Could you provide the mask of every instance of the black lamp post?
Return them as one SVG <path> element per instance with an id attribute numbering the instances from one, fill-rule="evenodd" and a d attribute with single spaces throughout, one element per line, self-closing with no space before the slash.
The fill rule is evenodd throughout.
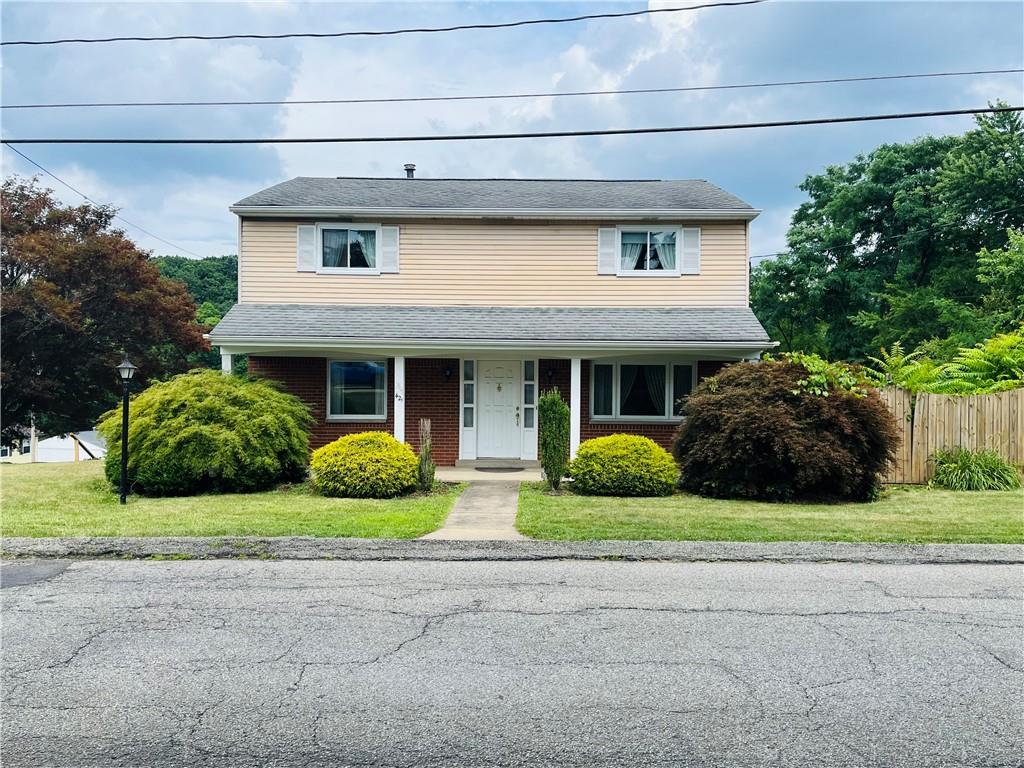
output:
<path id="1" fill-rule="evenodd" d="M 121 451 L 120 484 L 120 503 L 125 504 L 128 491 L 128 430 L 129 408 L 129 395 L 130 383 L 137 369 L 126 357 L 116 368 L 123 385 L 122 416 Z"/>

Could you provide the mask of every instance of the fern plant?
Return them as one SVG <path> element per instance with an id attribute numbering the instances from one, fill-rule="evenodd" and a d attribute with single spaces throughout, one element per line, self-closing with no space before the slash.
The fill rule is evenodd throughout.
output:
<path id="1" fill-rule="evenodd" d="M 995 452 L 986 450 L 974 452 L 959 447 L 937 452 L 932 456 L 935 466 L 935 474 L 931 482 L 933 486 L 959 491 L 998 490 L 1012 490 L 1020 487 L 1021 481 L 1018 470 Z"/>
<path id="2" fill-rule="evenodd" d="M 878 386 L 906 386 L 908 382 L 912 380 L 922 367 L 923 350 L 917 350 L 906 353 L 900 341 L 892 343 L 890 348 L 881 347 L 880 352 L 880 357 L 869 356 L 868 359 L 875 367 L 865 366 L 865 374 Z"/>
<path id="3" fill-rule="evenodd" d="M 1024 387 L 1024 329 L 1017 332 L 997 335 L 974 347 L 962 349 L 952 361 L 940 367 L 935 381 L 928 389 L 933 392 L 945 394 L 985 394 Z"/>

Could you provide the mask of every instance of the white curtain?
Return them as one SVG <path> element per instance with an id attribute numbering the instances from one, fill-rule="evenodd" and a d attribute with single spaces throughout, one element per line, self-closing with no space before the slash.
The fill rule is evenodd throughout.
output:
<path id="1" fill-rule="evenodd" d="M 650 269 L 676 270 L 676 236 L 675 232 L 651 232 L 651 249 L 649 261 Z"/>
<path id="2" fill-rule="evenodd" d="M 351 231 L 350 260 L 350 268 L 374 268 L 376 264 L 376 232 L 372 230 Z"/>
<path id="3" fill-rule="evenodd" d="M 331 229 L 323 229 L 322 234 L 323 246 L 322 267 L 344 268 L 348 266 L 347 261 L 347 230 Z"/>
<path id="4" fill-rule="evenodd" d="M 621 269 L 625 271 L 645 269 L 643 250 L 647 244 L 647 232 L 623 232 L 621 236 L 622 241 L 621 248 Z"/>

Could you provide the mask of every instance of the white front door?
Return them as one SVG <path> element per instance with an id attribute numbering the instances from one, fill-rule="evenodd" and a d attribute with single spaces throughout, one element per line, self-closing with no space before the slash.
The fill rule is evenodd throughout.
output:
<path id="1" fill-rule="evenodd" d="M 482 458 L 521 458 L 521 386 L 520 377 L 521 363 L 517 361 L 495 361 L 479 360 L 478 395 L 477 457 Z"/>

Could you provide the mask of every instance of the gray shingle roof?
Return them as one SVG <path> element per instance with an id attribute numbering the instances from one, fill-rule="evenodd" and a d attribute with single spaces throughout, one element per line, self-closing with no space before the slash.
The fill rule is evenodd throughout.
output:
<path id="1" fill-rule="evenodd" d="M 747 203 L 704 180 L 526 180 L 520 179 L 338 178 L 298 177 L 268 188 L 240 200 L 234 205 L 242 207 L 263 206 L 276 207 L 289 206 L 355 209 L 407 208 L 466 210 L 534 210 L 547 209 L 567 211 L 730 210 L 746 213 L 755 211 Z"/>
<path id="2" fill-rule="evenodd" d="M 293 341 L 316 339 L 358 340 L 363 339 L 431 341 L 492 342 L 523 341 L 567 343 L 678 342 L 744 342 L 769 343 L 768 335 L 749 308 L 545 308 L 264 304 L 239 304 L 232 308 L 210 335 L 214 345 L 229 340 L 233 343 L 262 339 Z"/>

